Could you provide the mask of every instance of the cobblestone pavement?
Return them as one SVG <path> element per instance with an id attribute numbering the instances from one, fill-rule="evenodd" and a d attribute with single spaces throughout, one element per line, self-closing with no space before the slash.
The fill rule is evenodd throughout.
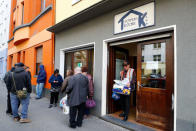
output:
<path id="1" fill-rule="evenodd" d="M 0 131 L 70 131 L 74 130 L 79 131 L 126 131 L 125 129 L 107 122 L 100 119 L 94 116 L 92 116 L 89 118 L 84 120 L 83 127 L 74 129 L 70 129 L 68 126 L 69 117 L 63 114 L 62 113 L 61 109 L 58 107 L 54 107 L 50 109 L 48 108 L 49 102 L 48 98 L 43 98 L 39 100 L 35 100 L 35 95 L 31 93 L 31 97 L 29 109 L 29 117 L 32 121 L 33 122 L 27 124 L 23 124 L 16 122 L 14 122 L 12 118 L 5 113 L 6 109 L 6 99 L 7 91 L 3 82 L 1 80 L 0 82 Z M 19 111 L 22 110 L 20 106 Z"/>

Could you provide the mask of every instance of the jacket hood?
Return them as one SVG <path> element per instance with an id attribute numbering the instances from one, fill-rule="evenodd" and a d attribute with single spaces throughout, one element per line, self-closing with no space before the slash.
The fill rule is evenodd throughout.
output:
<path id="1" fill-rule="evenodd" d="M 16 68 L 15 68 L 14 72 L 17 73 L 19 73 L 25 71 L 23 67 L 18 67 Z"/>
<path id="2" fill-rule="evenodd" d="M 44 70 L 44 65 L 40 65 L 39 67 L 41 72 L 42 71 Z"/>

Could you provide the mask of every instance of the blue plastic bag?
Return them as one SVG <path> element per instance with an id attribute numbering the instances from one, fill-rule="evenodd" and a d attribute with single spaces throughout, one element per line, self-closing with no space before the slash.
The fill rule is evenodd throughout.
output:
<path id="1" fill-rule="evenodd" d="M 115 101 L 120 99 L 120 95 L 114 92 L 113 91 L 112 97 Z"/>

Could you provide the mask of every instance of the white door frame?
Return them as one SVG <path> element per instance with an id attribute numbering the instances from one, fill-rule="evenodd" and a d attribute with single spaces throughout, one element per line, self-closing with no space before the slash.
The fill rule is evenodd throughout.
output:
<path id="1" fill-rule="evenodd" d="M 172 26 L 168 26 L 154 29 L 137 33 L 131 34 L 130 34 L 123 36 L 112 38 L 108 38 L 110 39 L 103 40 L 103 53 L 102 60 L 103 58 L 102 73 L 102 96 L 101 111 L 101 115 L 103 116 L 107 114 L 107 74 L 108 56 L 108 43 L 114 42 L 116 41 L 130 39 L 136 37 L 144 36 L 146 35 L 158 33 L 168 31 L 174 31 L 174 98 L 173 102 L 174 106 L 174 131 L 176 131 L 176 122 L 177 98 L 177 61 L 176 56 L 177 58 L 176 41 L 176 36 L 177 38 L 176 31 L 176 25 L 170 25 Z"/>

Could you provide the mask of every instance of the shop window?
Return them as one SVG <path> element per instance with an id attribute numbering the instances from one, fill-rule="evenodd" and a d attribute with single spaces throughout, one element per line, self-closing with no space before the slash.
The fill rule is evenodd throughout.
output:
<path id="1" fill-rule="evenodd" d="M 93 49 L 89 49 L 87 50 L 83 50 L 67 53 L 65 53 L 65 73 L 66 75 L 66 71 L 72 69 L 70 70 L 74 70 L 74 68 L 79 67 L 87 67 L 88 69 L 88 74 L 89 72 L 92 76 L 93 75 L 93 71 L 94 59 L 94 51 Z"/>
<path id="2" fill-rule="evenodd" d="M 39 67 L 43 62 L 43 54 L 42 56 L 43 52 L 43 47 L 42 46 L 37 48 L 36 49 L 36 75 L 38 75 L 39 71 Z"/>

